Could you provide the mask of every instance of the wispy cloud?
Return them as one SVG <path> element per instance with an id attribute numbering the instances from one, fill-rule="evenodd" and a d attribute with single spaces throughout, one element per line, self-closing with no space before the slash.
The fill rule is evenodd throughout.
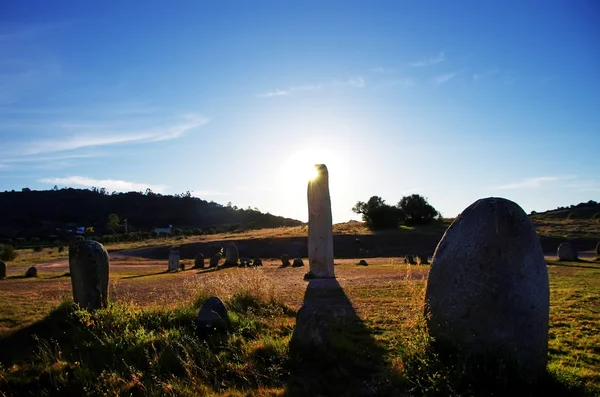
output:
<path id="1" fill-rule="evenodd" d="M 385 74 L 388 73 L 392 73 L 396 72 L 396 69 L 390 68 L 386 68 L 379 66 L 371 69 L 372 72 Z"/>
<path id="2" fill-rule="evenodd" d="M 169 188 L 165 185 L 158 185 L 119 180 L 108 179 L 100 180 L 86 177 L 76 176 L 71 176 L 64 178 L 49 178 L 39 179 L 38 182 L 56 185 L 83 187 L 93 187 L 104 188 L 110 191 L 126 192 L 133 191 L 144 191 L 148 188 L 157 193 L 163 193 Z"/>
<path id="3" fill-rule="evenodd" d="M 427 58 L 411 63 L 410 66 L 417 67 L 428 67 L 445 61 L 446 60 L 444 52 L 440 52 L 437 56 Z"/>
<path id="4" fill-rule="evenodd" d="M 226 196 L 229 194 L 228 193 L 216 190 L 205 190 L 201 189 L 199 190 L 195 190 L 191 192 L 192 196 L 200 198 L 211 196 Z"/>
<path id="5" fill-rule="evenodd" d="M 453 73 L 449 73 L 437 76 L 434 80 L 435 85 L 438 86 L 448 82 L 453 79 L 457 76 L 457 72 L 451 72 Z"/>
<path id="6" fill-rule="evenodd" d="M 20 155 L 28 156 L 47 153 L 102 146 L 118 144 L 129 143 L 157 142 L 179 138 L 192 129 L 202 126 L 208 123 L 209 119 L 203 116 L 192 114 L 188 114 L 182 122 L 161 128 L 133 131 L 117 131 L 110 128 L 99 125 L 94 127 L 95 132 L 84 132 L 68 135 L 61 134 L 53 139 L 39 140 L 31 142 L 25 142 L 20 149 L 17 150 Z M 93 129 L 88 125 L 81 129 Z M 71 128 L 74 126 L 68 125 L 63 127 Z"/>
<path id="7" fill-rule="evenodd" d="M 503 84 L 506 85 L 506 86 L 515 84 L 516 82 L 520 80 L 521 76 L 519 75 L 510 75 L 506 77 Z"/>
<path id="8" fill-rule="evenodd" d="M 258 94 L 258 97 L 264 98 L 275 97 L 288 96 L 298 92 L 314 91 L 317 90 L 325 89 L 332 86 L 346 86 L 356 88 L 360 88 L 365 87 L 366 83 L 363 77 L 357 76 L 358 77 L 353 77 L 346 80 L 336 80 L 332 82 L 328 83 L 312 84 L 297 86 L 292 86 L 286 89 L 276 89 L 276 90 Z"/>
<path id="9" fill-rule="evenodd" d="M 270 92 L 262 93 L 257 96 L 265 98 L 279 96 L 284 96 L 289 95 L 290 91 L 289 89 L 287 90 L 281 90 L 277 89 L 277 90 Z"/>
<path id="10" fill-rule="evenodd" d="M 473 81 L 477 83 L 478 82 L 483 79 L 499 74 L 501 72 L 497 69 L 491 69 L 481 73 L 477 73 L 473 74 Z"/>
<path id="11" fill-rule="evenodd" d="M 499 185 L 490 187 L 490 189 L 495 190 L 510 190 L 525 189 L 540 188 L 547 184 L 552 182 L 556 182 L 562 180 L 574 179 L 577 176 L 544 176 L 542 177 L 528 178 L 518 182 L 503 185 Z"/>

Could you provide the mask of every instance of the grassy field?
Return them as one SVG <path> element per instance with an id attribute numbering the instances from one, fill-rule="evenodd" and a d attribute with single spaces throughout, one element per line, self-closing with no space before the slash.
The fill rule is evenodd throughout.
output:
<path id="1" fill-rule="evenodd" d="M 330 282 L 305 282 L 302 278 L 306 268 L 282 268 L 273 260 L 258 269 L 191 270 L 165 274 L 166 262 L 129 258 L 112 261 L 110 289 L 112 303 L 109 308 L 91 314 L 72 307 L 70 280 L 64 266 L 46 267 L 40 278 L 28 279 L 11 276 L 0 284 L 0 395 L 221 395 L 225 396 L 320 395 L 595 395 L 600 393 L 600 263 L 589 261 L 570 263 L 549 262 L 551 289 L 551 314 L 548 375 L 532 386 L 508 382 L 507 374 L 476 371 L 456 361 L 448 365 L 431 350 L 423 319 L 423 301 L 428 267 L 403 265 L 398 258 L 370 258 L 368 267 L 356 267 L 356 260 L 340 260 L 336 267 L 337 280 Z M 231 320 L 227 333 L 202 340 L 196 336 L 193 322 L 201 301 L 212 294 L 222 297 L 230 310 Z M 298 335 L 314 328 L 295 313 L 304 304 L 317 307 L 325 313 L 322 322 L 327 330 L 320 344 L 306 346 Z"/>

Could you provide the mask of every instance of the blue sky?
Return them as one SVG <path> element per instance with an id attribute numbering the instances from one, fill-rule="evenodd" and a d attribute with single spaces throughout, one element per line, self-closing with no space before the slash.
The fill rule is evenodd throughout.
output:
<path id="1" fill-rule="evenodd" d="M 600 198 L 600 27 L 600 7 L 596 1 L 418 2 L 414 1 L 216 2 L 190 1 L 15 1 L 0 4 L 0 190 L 103 186 L 110 191 L 151 190 L 167 194 L 189 191 L 200 198 L 307 220 L 305 167 L 318 161 L 328 165 L 334 222 L 360 218 L 350 210 L 356 202 L 377 194 L 393 205 L 405 194 L 420 193 L 445 216 L 455 216 L 478 197 L 501 196 L 517 201 L 528 213 Z"/>

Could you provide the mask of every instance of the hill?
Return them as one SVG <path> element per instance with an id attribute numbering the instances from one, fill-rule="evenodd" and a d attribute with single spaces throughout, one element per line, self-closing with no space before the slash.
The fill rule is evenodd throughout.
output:
<path id="1" fill-rule="evenodd" d="M 81 226 L 93 226 L 96 233 L 102 234 L 107 231 L 106 224 L 110 214 L 116 214 L 121 221 L 127 218 L 129 231 L 144 230 L 148 231 L 158 227 L 167 227 L 172 224 L 174 228 L 183 229 L 201 228 L 216 231 L 228 231 L 251 228 L 269 228 L 302 225 L 300 221 L 264 213 L 252 208 L 240 209 L 230 204 L 226 206 L 193 197 L 188 193 L 179 195 L 162 195 L 148 191 L 144 194 L 139 192 L 117 193 L 108 194 L 104 189 L 75 189 L 70 188 L 42 191 L 25 190 L 0 193 L 0 237 L 8 238 L 21 237 L 41 237 L 45 234 L 57 234 L 57 230 L 70 229 Z"/>

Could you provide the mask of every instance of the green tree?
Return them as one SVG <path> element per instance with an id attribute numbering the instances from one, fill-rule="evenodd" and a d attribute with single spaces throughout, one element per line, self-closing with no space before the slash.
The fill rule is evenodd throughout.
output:
<path id="1" fill-rule="evenodd" d="M 115 230 L 119 227 L 120 221 L 118 215 L 113 213 L 108 216 L 107 224 L 106 225 L 107 229 Z"/>
<path id="2" fill-rule="evenodd" d="M 395 228 L 404 217 L 402 211 L 398 208 L 393 206 L 387 205 L 381 197 L 377 196 L 372 196 L 366 203 L 359 201 L 352 209 L 356 214 L 361 214 L 368 227 L 372 229 L 378 229 Z"/>
<path id="3" fill-rule="evenodd" d="M 405 223 L 408 225 L 416 225 L 427 224 L 433 221 L 439 213 L 434 207 L 429 204 L 426 198 L 418 194 L 411 194 L 413 195 L 403 197 L 396 207 L 401 210 L 405 217 Z"/>

